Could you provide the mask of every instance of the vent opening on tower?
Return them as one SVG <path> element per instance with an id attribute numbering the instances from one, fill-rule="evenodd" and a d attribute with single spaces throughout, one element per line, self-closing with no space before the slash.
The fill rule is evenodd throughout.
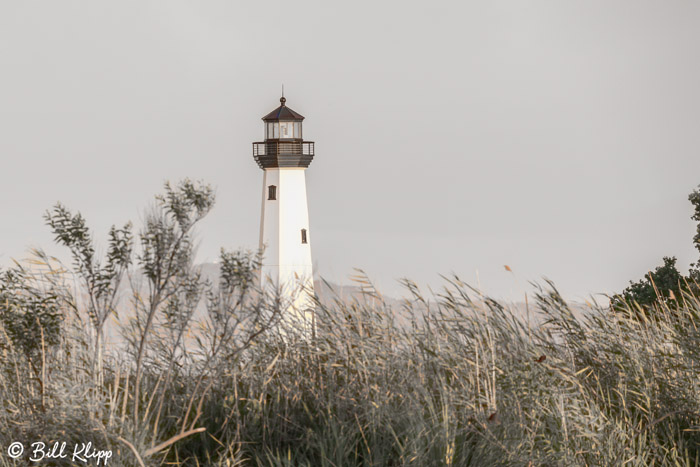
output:
<path id="1" fill-rule="evenodd" d="M 301 229 L 301 243 L 303 244 L 307 244 L 307 230 L 305 229 Z"/>
<path id="2" fill-rule="evenodd" d="M 268 200 L 276 200 L 276 188 L 278 188 L 274 185 L 270 185 L 269 187 L 268 185 Z"/>

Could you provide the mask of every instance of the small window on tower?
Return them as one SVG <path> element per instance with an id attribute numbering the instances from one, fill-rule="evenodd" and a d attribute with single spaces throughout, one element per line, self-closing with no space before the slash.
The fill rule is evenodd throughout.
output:
<path id="1" fill-rule="evenodd" d="M 307 244 L 307 230 L 305 229 L 301 229 L 301 243 L 303 244 Z"/>
<path id="2" fill-rule="evenodd" d="M 269 187 L 268 185 L 268 200 L 276 200 L 276 188 L 278 188 L 274 185 L 270 185 Z"/>

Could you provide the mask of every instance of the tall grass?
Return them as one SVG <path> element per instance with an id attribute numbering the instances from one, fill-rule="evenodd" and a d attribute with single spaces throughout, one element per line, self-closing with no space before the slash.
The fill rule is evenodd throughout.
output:
<path id="1" fill-rule="evenodd" d="M 687 294 L 672 305 L 655 310 L 656 319 L 640 320 L 635 309 L 615 313 L 592 304 L 582 311 L 567 304 L 550 282 L 535 289 L 528 313 L 538 318 L 530 321 L 517 308 L 489 299 L 453 277 L 437 295 L 425 296 L 413 282 L 405 281 L 407 298 L 400 309 L 390 306 L 365 278 L 360 278 L 364 295 L 351 299 L 331 298 L 317 304 L 315 338 L 294 338 L 293 323 L 286 320 L 251 340 L 240 352 L 223 352 L 220 357 L 192 356 L 181 347 L 177 358 L 150 358 L 144 365 L 140 392 L 134 392 L 135 356 L 113 353 L 105 359 L 103 386 L 92 392 L 91 340 L 69 318 L 60 343 L 43 356 L 51 370 L 46 376 L 43 406 L 29 361 L 4 337 L 0 365 L 0 465 L 12 465 L 4 450 L 11 441 L 91 439 L 101 448 L 115 450 L 109 465 L 252 465 L 268 466 L 533 465 L 697 465 L 700 460 L 700 299 Z M 192 340 L 211 338 L 212 327 L 191 325 Z M 239 308 L 259 306 L 258 297 Z"/>

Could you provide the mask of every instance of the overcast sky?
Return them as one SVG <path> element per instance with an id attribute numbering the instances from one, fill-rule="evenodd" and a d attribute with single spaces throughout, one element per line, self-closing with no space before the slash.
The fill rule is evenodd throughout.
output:
<path id="1" fill-rule="evenodd" d="M 41 214 L 59 200 L 85 216 L 102 246 L 111 223 L 136 222 L 166 180 L 203 179 L 217 188 L 217 205 L 199 230 L 199 260 L 215 261 L 219 248 L 257 248 L 262 174 L 251 155 L 251 142 L 263 139 L 261 117 L 278 106 L 282 82 L 289 107 L 305 116 L 304 138 L 316 141 L 316 156 L 307 173 L 313 259 L 318 273 L 335 282 L 347 282 L 353 267 L 364 268 L 386 294 L 399 295 L 398 277 L 410 277 L 422 284 L 439 284 L 439 275 L 454 272 L 496 296 L 518 298 L 530 281 L 548 276 L 571 298 L 619 290 L 670 255 L 677 255 L 682 271 L 698 258 L 691 241 L 695 229 L 687 196 L 700 182 L 700 3 L 691 1 L 317 1 L 144 1 L 95 2 L 65 1 L 0 2 L 0 266 L 25 255 L 30 246 L 66 256 L 54 243 Z"/>

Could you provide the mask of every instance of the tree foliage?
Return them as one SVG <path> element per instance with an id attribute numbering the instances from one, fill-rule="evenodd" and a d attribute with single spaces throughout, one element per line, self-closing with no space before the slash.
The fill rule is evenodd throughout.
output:
<path id="1" fill-rule="evenodd" d="M 51 367 L 47 362 L 61 342 L 68 310 L 75 309 L 74 299 L 63 281 L 63 270 L 54 269 L 52 258 L 47 257 L 43 251 L 34 250 L 34 255 L 27 268 L 18 263 L 12 268 L 0 272 L 0 355 L 6 359 L 13 355 L 13 361 L 23 360 L 33 375 L 32 379 L 40 393 L 40 408 L 44 411 L 51 371 Z"/>
<path id="2" fill-rule="evenodd" d="M 695 190 L 689 195 L 689 200 L 694 208 L 694 212 L 691 218 L 698 223 L 696 229 L 696 233 L 693 239 L 694 244 L 696 249 L 700 252 L 700 186 Z M 698 262 L 694 263 L 693 267 L 700 269 L 700 259 Z"/>
<path id="3" fill-rule="evenodd" d="M 44 218 L 54 233 L 56 242 L 68 248 L 72 255 L 75 273 L 80 277 L 87 296 L 86 311 L 93 328 L 95 377 L 99 379 L 102 375 L 103 336 L 105 323 L 110 314 L 115 313 L 120 283 L 132 260 L 133 236 L 131 230 L 131 223 L 127 223 L 120 229 L 113 225 L 108 232 L 108 247 L 104 264 L 97 258 L 92 236 L 84 218 L 79 212 L 75 214 L 58 202 L 52 210 L 45 213 Z"/>
<path id="4" fill-rule="evenodd" d="M 636 282 L 630 281 L 630 285 L 620 293 L 611 298 L 611 307 L 616 310 L 627 309 L 633 309 L 640 310 L 649 316 L 648 311 L 657 306 L 668 306 L 670 301 L 681 300 L 684 293 L 698 293 L 698 283 L 700 279 L 700 259 L 694 263 L 691 263 L 688 275 L 684 275 L 679 272 L 676 266 L 677 259 L 673 257 L 663 257 L 664 264 L 649 272 L 640 280 Z M 696 248 L 700 253 L 700 186 L 689 194 L 689 200 L 695 209 L 691 218 L 697 222 L 696 233 L 692 240 Z"/>
<path id="5" fill-rule="evenodd" d="M 63 309 L 64 291 L 56 284 L 41 283 L 32 273 L 20 265 L 0 273 L 0 320 L 12 345 L 20 349 L 30 361 L 35 361 L 40 358 L 41 352 L 59 343 L 61 327 L 64 318 Z"/>
<path id="6" fill-rule="evenodd" d="M 683 292 L 687 292 L 688 288 L 686 284 L 687 280 L 678 270 L 676 266 L 676 257 L 663 257 L 664 264 L 658 267 L 652 272 L 647 273 L 644 278 L 636 282 L 630 281 L 630 285 L 619 295 L 614 298 L 615 306 L 619 307 L 625 303 L 631 304 L 636 303 L 645 309 L 657 304 L 666 304 L 670 301 L 680 299 Z"/>

